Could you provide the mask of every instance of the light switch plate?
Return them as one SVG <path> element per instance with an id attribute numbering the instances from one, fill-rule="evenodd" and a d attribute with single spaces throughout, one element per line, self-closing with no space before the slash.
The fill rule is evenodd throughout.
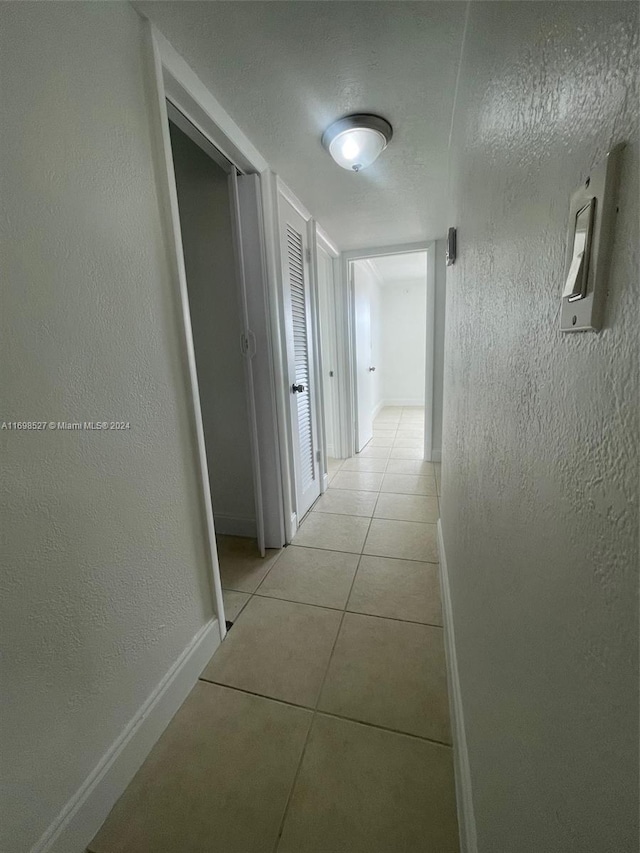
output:
<path id="1" fill-rule="evenodd" d="M 562 332 L 587 331 L 599 331 L 602 327 L 607 287 L 607 279 L 615 228 L 617 188 L 620 158 L 623 145 L 619 145 L 610 151 L 605 159 L 594 168 L 586 180 L 571 196 L 566 245 L 567 250 L 562 292 L 561 327 Z M 586 280 L 582 298 L 565 295 L 568 291 L 567 279 L 576 272 L 575 253 L 577 217 L 589 204 L 593 204 L 593 220 L 584 261 L 587 266 Z"/>

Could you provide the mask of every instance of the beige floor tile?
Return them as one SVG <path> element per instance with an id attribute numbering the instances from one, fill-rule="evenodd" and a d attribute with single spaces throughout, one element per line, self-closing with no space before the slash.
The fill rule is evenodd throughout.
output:
<path id="1" fill-rule="evenodd" d="M 390 459 L 399 459 L 422 460 L 424 459 L 424 447 L 392 447 L 390 454 Z"/>
<path id="2" fill-rule="evenodd" d="M 387 463 L 386 473 L 392 473 L 407 474 L 429 476 L 434 476 L 433 464 L 421 459 L 389 459 Z"/>
<path id="3" fill-rule="evenodd" d="M 410 438 L 424 440 L 424 429 L 414 429 L 410 428 L 400 427 L 396 433 L 396 438 L 401 439 Z"/>
<path id="4" fill-rule="evenodd" d="M 436 564 L 367 556 L 363 556 L 360 561 L 356 578 L 349 599 L 347 609 L 353 612 L 442 626 L 442 614 L 439 579 L 439 568 Z"/>
<path id="5" fill-rule="evenodd" d="M 377 492 L 340 489 L 332 487 L 316 501 L 313 507 L 313 512 L 321 512 L 335 514 L 343 514 L 357 516 L 371 517 L 378 497 Z"/>
<path id="6" fill-rule="evenodd" d="M 415 494 L 436 496 L 436 485 L 434 476 L 389 473 L 385 473 L 381 488 L 381 492 L 390 492 L 398 494 Z"/>
<path id="7" fill-rule="evenodd" d="M 291 545 L 284 552 L 260 586 L 256 594 L 326 607 L 344 608 L 359 560 L 358 554 L 299 547 Z"/>
<path id="8" fill-rule="evenodd" d="M 311 706 L 315 704 L 342 616 L 340 611 L 254 596 L 241 613 L 236 623 L 212 658 L 202 674 L 201 678 L 296 704 Z"/>
<path id="9" fill-rule="evenodd" d="M 368 491 L 379 491 L 383 480 L 383 474 L 379 472 L 347 471 L 341 470 L 332 481 L 331 487 L 338 489 L 348 489 Z"/>
<path id="10" fill-rule="evenodd" d="M 373 422 L 373 429 L 397 429 L 400 419 L 399 417 L 387 417 L 383 418 L 376 418 Z"/>
<path id="11" fill-rule="evenodd" d="M 363 553 L 376 556 L 384 556 L 437 563 L 438 559 L 436 525 L 432 524 L 373 518 L 365 544 Z"/>
<path id="12" fill-rule="evenodd" d="M 396 436 L 393 443 L 393 448 L 423 448 L 424 442 L 422 438 L 409 438 L 401 436 Z"/>
<path id="13" fill-rule="evenodd" d="M 272 853 L 312 716 L 308 711 L 213 685 L 199 682 L 169 725 L 88 849 L 94 853 L 201 853 L 215 849 L 229 853 Z"/>
<path id="14" fill-rule="evenodd" d="M 304 521 L 293 540 L 294 545 L 354 553 L 361 553 L 371 519 L 364 517 L 310 512 Z"/>
<path id="15" fill-rule="evenodd" d="M 346 612 L 337 640 L 318 706 L 319 710 L 450 744 L 450 731 L 443 635 L 442 628 Z"/>
<path id="16" fill-rule="evenodd" d="M 262 558 L 257 549 L 256 540 L 240 537 L 220 535 L 216 537 L 221 579 L 223 588 L 253 593 L 269 570 L 273 562 L 281 552 L 273 549 L 267 549 L 266 557 Z"/>
<path id="17" fill-rule="evenodd" d="M 394 436 L 374 436 L 369 442 L 367 446 L 374 447 L 389 447 L 393 446 L 394 442 Z"/>
<path id="18" fill-rule="evenodd" d="M 327 457 L 327 473 L 332 474 L 336 473 L 341 467 L 345 460 L 341 459 L 337 459 L 332 457 Z"/>
<path id="19" fill-rule="evenodd" d="M 278 853 L 459 853 L 452 750 L 448 747 L 318 714 L 314 721 L 278 848 Z"/>
<path id="20" fill-rule="evenodd" d="M 249 593 L 239 592 L 231 590 L 223 590 L 223 597 L 225 613 L 225 620 L 234 622 L 243 608 L 251 597 Z"/>
<path id="21" fill-rule="evenodd" d="M 386 470 L 388 459 L 370 458 L 357 456 L 345 460 L 342 471 L 358 471 L 382 473 Z"/>
<path id="22" fill-rule="evenodd" d="M 392 451 L 392 447 L 381 447 L 373 446 L 375 447 L 366 446 L 358 455 L 359 458 L 382 458 L 387 459 Z"/>
<path id="23" fill-rule="evenodd" d="M 439 517 L 439 511 L 437 498 L 431 496 L 404 494 L 381 493 L 378 499 L 375 510 L 375 517 L 379 518 L 423 522 L 436 523 Z"/>
<path id="24" fill-rule="evenodd" d="M 392 428 L 373 428 L 373 437 L 389 437 L 393 438 L 396 436 L 397 430 Z"/>

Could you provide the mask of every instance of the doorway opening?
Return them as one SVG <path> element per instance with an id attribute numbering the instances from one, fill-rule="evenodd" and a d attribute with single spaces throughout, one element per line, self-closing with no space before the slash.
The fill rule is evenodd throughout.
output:
<path id="1" fill-rule="evenodd" d="M 351 375 L 352 449 L 356 455 L 368 447 L 391 445 L 397 436 L 384 435 L 384 421 L 404 421 L 407 435 L 400 438 L 406 443 L 406 456 L 428 461 L 434 460 L 434 356 L 436 321 L 435 310 L 435 244 L 349 253 L 345 261 L 351 308 Z M 394 452 L 403 453 L 402 448 L 396 447 Z"/>
<path id="2" fill-rule="evenodd" d="M 233 572 L 261 562 L 267 547 L 280 548 L 283 543 L 282 494 L 273 405 L 271 361 L 268 335 L 269 314 L 265 298 L 259 176 L 243 173 L 170 100 L 166 102 L 168 177 L 173 194 L 171 209 L 180 284 L 180 292 L 202 482 L 213 565 L 213 589 L 221 636 L 231 624 L 225 620 L 221 578 L 228 562 Z"/>
<path id="3" fill-rule="evenodd" d="M 242 328 L 239 312 L 229 179 L 230 168 L 216 161 L 170 120 L 170 133 L 182 237 L 182 242 L 209 474 L 209 481 L 216 533 L 258 539 L 255 489 L 246 384 L 240 343 Z"/>

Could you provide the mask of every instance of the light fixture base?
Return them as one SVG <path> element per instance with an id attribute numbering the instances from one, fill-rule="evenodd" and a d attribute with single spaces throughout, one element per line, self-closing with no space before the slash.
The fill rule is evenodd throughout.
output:
<path id="1" fill-rule="evenodd" d="M 329 126 L 322 136 L 322 144 L 338 165 L 350 171 L 358 172 L 362 169 L 372 164 L 386 147 L 393 136 L 393 129 L 389 122 L 379 116 L 371 114 L 352 114 L 338 120 Z"/>

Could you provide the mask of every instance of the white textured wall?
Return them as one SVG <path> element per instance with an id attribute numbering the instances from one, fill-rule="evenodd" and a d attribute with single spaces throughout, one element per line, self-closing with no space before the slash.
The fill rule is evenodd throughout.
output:
<path id="1" fill-rule="evenodd" d="M 638 850 L 638 261 L 638 170 L 637 5 L 629 3 L 471 3 L 453 136 L 451 222 L 458 226 L 459 260 L 448 272 L 446 333 L 442 519 L 448 562 L 480 853 L 631 853 Z M 605 329 L 600 333 L 560 335 L 559 320 L 569 195 L 613 144 L 626 139 Z"/>
<path id="2" fill-rule="evenodd" d="M 227 174 L 177 127 L 171 124 L 171 142 L 177 185 L 180 219 L 204 430 L 216 532 L 255 536 L 255 502 L 244 368 L 240 347 L 241 329 L 236 265 L 234 250 Z"/>
<path id="3" fill-rule="evenodd" d="M 425 364 L 426 316 L 426 280 L 419 281 L 396 282 L 384 285 L 381 290 L 381 395 L 387 405 L 423 405 L 425 397 Z"/>
<path id="4" fill-rule="evenodd" d="M 2 196 L 11 213 L 2 217 L 2 420 L 130 420 L 131 430 L 117 433 L 0 432 L 3 466 L 2 489 L 3 564 L 0 603 L 3 654 L 1 747 L 4 787 L 0 809 L 0 849 L 12 853 L 28 851 L 213 612 L 204 551 L 204 535 L 175 296 L 168 267 L 153 170 L 140 21 L 130 6 L 118 3 L 1 3 Z"/>

